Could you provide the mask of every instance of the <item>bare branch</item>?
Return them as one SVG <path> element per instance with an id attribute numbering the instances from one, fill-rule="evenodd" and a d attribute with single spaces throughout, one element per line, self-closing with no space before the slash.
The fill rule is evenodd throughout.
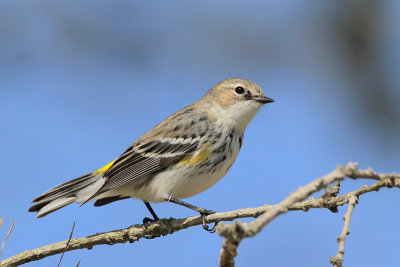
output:
<path id="1" fill-rule="evenodd" d="M 330 261 L 333 266 L 336 267 L 342 267 L 343 262 L 344 248 L 346 236 L 350 233 L 349 230 L 351 218 L 354 209 L 356 204 L 358 203 L 358 197 L 350 194 L 349 199 L 349 205 L 346 213 L 344 217 L 343 216 L 344 222 L 344 224 L 343 229 L 341 234 L 338 238 L 337 240 L 339 244 L 339 248 L 337 253 L 335 257 L 331 257 Z"/>
<path id="2" fill-rule="evenodd" d="M 264 218 L 262 223 L 266 223 L 264 216 L 271 220 L 283 212 L 298 210 L 307 211 L 314 208 L 327 208 L 329 209 L 347 204 L 352 196 L 360 197 L 359 196 L 372 191 L 377 191 L 382 188 L 400 187 L 400 175 L 396 174 L 376 174 L 369 169 L 364 171 L 358 170 L 356 164 L 349 164 L 344 167 L 339 166 L 337 170 L 328 175 L 318 179 L 306 186 L 300 188 L 286 199 L 294 197 L 294 200 L 286 200 L 276 205 L 269 205 L 253 208 L 248 208 L 226 212 L 220 212 L 206 216 L 209 223 L 225 221 L 232 221 L 239 218 L 252 217 L 256 218 L 263 214 L 265 214 L 257 220 Z M 71 239 L 69 244 L 66 248 L 67 241 L 64 241 L 39 248 L 23 252 L 2 261 L 0 266 L 14 266 L 41 259 L 53 255 L 68 251 L 86 248 L 90 250 L 93 246 L 105 244 L 111 245 L 128 242 L 133 243 L 142 238 L 165 236 L 183 229 L 203 224 L 201 216 L 194 216 L 183 219 L 164 219 L 145 225 L 136 225 L 123 229 L 97 234 L 90 236 L 81 238 Z M 220 264 L 223 266 L 233 266 L 235 256 L 237 252 L 237 248 L 243 238 L 249 237 L 257 232 L 253 227 L 249 234 L 244 223 L 237 221 L 230 225 L 224 224 L 216 226 L 219 233 L 226 237 L 221 251 Z M 368 178 L 377 180 L 379 181 L 369 186 L 364 186 L 352 192 L 335 197 L 335 193 L 331 193 L 317 199 L 313 198 L 300 202 L 312 193 L 329 186 L 332 182 L 336 181 L 343 180 L 347 176 L 353 178 Z M 255 227 L 260 227 L 258 222 Z"/>
<path id="3" fill-rule="evenodd" d="M 8 232 L 2 244 L 0 251 L 0 258 L 2 253 L 2 252 L 4 248 L 6 242 L 12 231 L 14 226 L 15 218 L 13 218 L 13 220 Z M 0 226 L 1 226 L 2 223 L 4 219 L 2 218 Z"/>
<path id="4" fill-rule="evenodd" d="M 75 226 L 75 220 L 72 227 L 72 228 L 70 232 L 69 238 L 63 251 L 58 264 L 57 267 L 59 267 L 62 261 L 64 255 L 68 246 L 69 246 L 70 241 L 71 241 Z"/>
<path id="5" fill-rule="evenodd" d="M 227 228 L 226 231 L 230 231 L 231 232 L 226 232 L 227 237 L 226 238 L 223 242 L 221 251 L 220 252 L 219 265 L 222 267 L 233 267 L 234 265 L 234 259 L 236 256 L 238 247 L 241 241 L 245 236 L 245 234 L 243 230 L 239 221 L 235 221 L 232 225 L 232 228 Z M 235 229 L 232 232 L 231 229 Z"/>
<path id="6" fill-rule="evenodd" d="M 253 236 L 260 232 L 265 226 L 278 216 L 289 211 L 294 206 L 301 207 L 305 210 L 316 206 L 320 207 L 321 203 L 325 207 L 333 206 L 328 204 L 324 197 L 317 200 L 313 199 L 309 200 L 309 206 L 303 206 L 300 202 L 302 201 L 312 194 L 322 189 L 327 187 L 334 182 L 343 180 L 346 176 L 355 179 L 361 178 L 364 179 L 374 179 L 380 181 L 376 184 L 375 191 L 379 188 L 378 184 L 383 183 L 387 185 L 387 187 L 399 186 L 400 180 L 400 175 L 396 174 L 378 174 L 374 172 L 369 168 L 366 170 L 359 170 L 356 163 L 349 163 L 344 166 L 339 166 L 332 172 L 304 186 L 299 188 L 293 193 L 292 193 L 280 203 L 273 206 L 259 218 L 249 223 L 243 223 L 239 222 L 234 224 L 229 225 L 223 223 L 216 226 L 216 229 L 219 234 L 227 239 L 224 243 L 223 247 L 226 247 L 226 243 L 232 243 L 233 239 L 235 243 L 235 248 L 237 248 L 242 239 Z M 221 259 L 223 255 L 225 260 L 232 266 L 234 260 L 233 257 L 238 253 L 235 251 L 226 252 L 224 248 L 221 251 Z M 359 190 L 359 194 L 364 190 L 369 190 L 372 188 L 364 187 Z M 347 203 L 349 200 L 349 196 L 345 197 Z M 228 254 L 233 258 L 226 259 Z M 230 246 L 231 250 L 234 247 Z"/>

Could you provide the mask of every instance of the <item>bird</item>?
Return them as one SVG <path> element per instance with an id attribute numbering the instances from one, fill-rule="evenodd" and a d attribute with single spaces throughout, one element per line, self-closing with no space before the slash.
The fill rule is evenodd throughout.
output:
<path id="1" fill-rule="evenodd" d="M 205 217 L 216 212 L 186 203 L 182 200 L 198 194 L 208 189 L 225 176 L 235 161 L 242 146 L 245 129 L 264 104 L 275 102 L 272 98 L 266 97 L 260 87 L 247 79 L 239 78 L 233 78 L 224 80 L 213 87 L 200 99 L 168 117 L 149 131 L 142 135 L 117 158 L 105 166 L 52 188 L 33 200 L 34 205 L 29 208 L 28 212 L 37 212 L 36 218 L 43 217 L 63 207 L 75 202 L 84 204 L 93 200 L 96 207 L 105 205 L 115 201 L 131 198 L 142 200 L 154 219 L 144 217 L 143 224 L 159 220 L 150 203 L 171 202 L 191 209 L 200 213 L 203 219 L 203 229 L 208 230 Z"/>

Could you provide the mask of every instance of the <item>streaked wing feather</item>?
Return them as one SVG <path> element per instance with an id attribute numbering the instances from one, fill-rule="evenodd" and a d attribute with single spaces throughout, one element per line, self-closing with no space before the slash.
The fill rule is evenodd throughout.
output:
<path id="1" fill-rule="evenodd" d="M 165 140 L 161 141 L 151 141 L 152 145 L 142 144 L 134 144 L 134 149 L 128 149 L 126 153 L 122 154 L 109 169 L 104 176 L 107 180 L 101 189 L 94 195 L 90 198 L 92 199 L 96 196 L 106 191 L 120 186 L 140 177 L 157 172 L 178 162 L 188 155 L 194 153 L 198 145 L 198 141 L 193 141 L 186 143 L 171 143 L 168 141 Z"/>
<path id="2" fill-rule="evenodd" d="M 113 188 L 120 186 L 136 178 L 150 173 L 157 170 L 159 163 L 160 158 L 143 158 L 143 160 L 135 164 L 126 166 L 126 167 L 113 175 L 113 176 L 109 177 L 106 183 L 101 190 L 105 190 L 106 191 Z"/>

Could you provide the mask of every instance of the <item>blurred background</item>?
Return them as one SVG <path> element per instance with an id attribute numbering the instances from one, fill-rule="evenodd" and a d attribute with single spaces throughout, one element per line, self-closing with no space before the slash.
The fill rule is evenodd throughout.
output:
<path id="1" fill-rule="evenodd" d="M 14 216 L 14 229 L 4 248 L 3 259 L 20 252 L 67 239 L 75 220 L 75 238 L 138 224 L 149 213 L 141 201 L 125 200 L 102 207 L 72 205 L 39 220 L 28 211 L 31 200 L 51 187 L 98 168 L 117 157 L 137 138 L 169 115 L 203 96 L 207 90 L 223 79 L 237 77 L 250 79 L 262 87 L 266 95 L 277 100 L 262 109 L 247 129 L 242 150 L 236 162 L 226 177 L 207 191 L 186 201 L 208 209 L 223 211 L 278 203 L 299 186 L 331 171 L 339 164 L 355 161 L 363 168 L 370 166 L 379 172 L 400 172 L 400 74 L 400 38 L 399 1 L 200 1 L 44 1 L 22 1 L 2 0 L 0 4 L 0 159 L 1 165 L 0 216 L 6 218 L 0 230 L 0 242 L 4 239 Z M 238 266 L 329 266 L 329 257 L 335 255 L 338 247 L 336 239 L 341 232 L 346 205 L 337 215 L 327 210 L 311 210 L 307 213 L 291 212 L 276 219 L 257 236 L 241 243 L 236 261 Z M 62 266 L 100 266 L 216 266 L 223 239 L 216 234 L 210 235 L 199 226 L 164 237 L 130 244 L 97 247 L 65 253 Z M 397 266 L 400 247 L 400 193 L 398 189 L 384 190 L 361 196 L 352 218 L 344 259 L 345 266 Z M 181 218 L 197 214 L 189 210 L 170 203 L 152 205 L 159 216 Z M 344 181 L 342 192 L 356 189 L 373 181 Z M 58 254 L 27 266 L 55 266 L 60 259 Z"/>

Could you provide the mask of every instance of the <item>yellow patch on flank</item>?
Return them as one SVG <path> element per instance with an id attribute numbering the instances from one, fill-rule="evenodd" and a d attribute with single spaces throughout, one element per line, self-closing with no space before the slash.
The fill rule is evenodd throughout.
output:
<path id="1" fill-rule="evenodd" d="M 206 144 L 201 150 L 193 154 L 186 157 L 178 163 L 181 165 L 193 165 L 207 161 L 210 156 L 211 152 L 210 151 L 211 146 L 210 144 Z"/>
<path id="2" fill-rule="evenodd" d="M 101 174 L 105 173 L 114 163 L 117 160 L 115 160 L 113 161 L 101 168 L 93 172 L 94 175 Z"/>

